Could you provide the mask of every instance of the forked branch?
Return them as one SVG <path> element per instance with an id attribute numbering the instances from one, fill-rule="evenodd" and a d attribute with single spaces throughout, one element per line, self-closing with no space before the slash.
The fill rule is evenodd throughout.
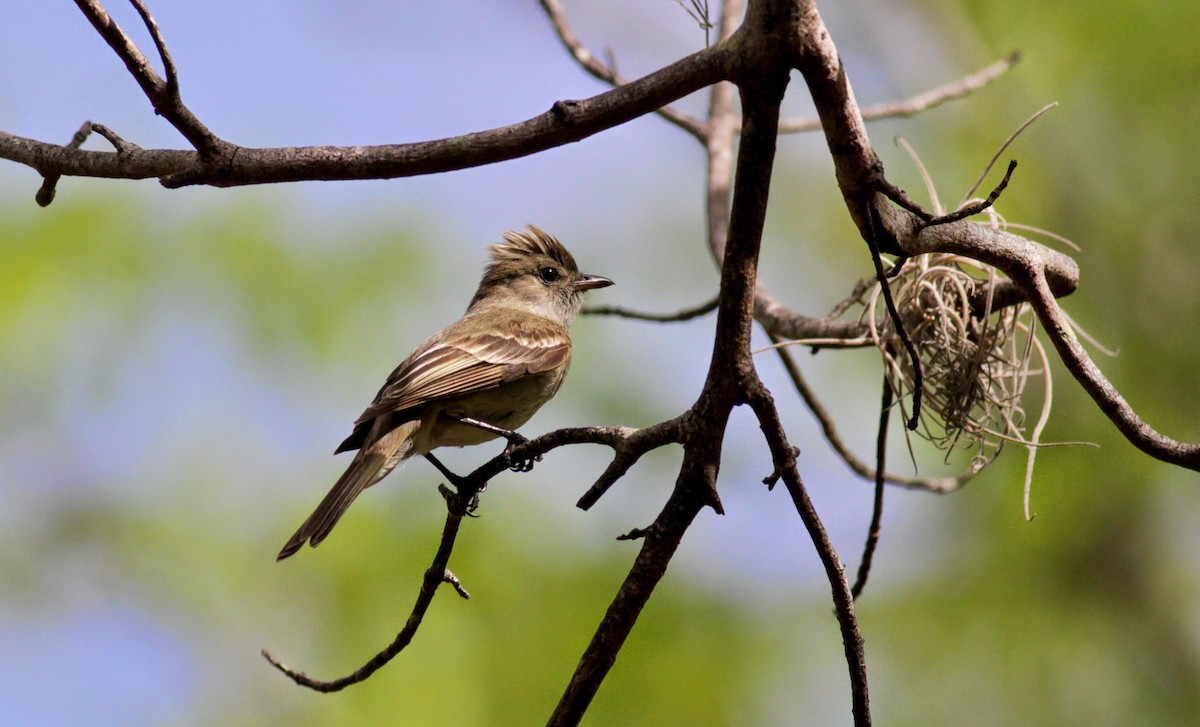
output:
<path id="1" fill-rule="evenodd" d="M 404 626 L 392 641 L 362 666 L 346 676 L 330 680 L 320 680 L 287 666 L 265 649 L 261 653 L 272 665 L 299 685 L 321 692 L 334 692 L 364 681 L 402 652 L 415 636 L 440 584 L 449 582 L 464 598 L 468 597 L 462 586 L 449 570 L 448 565 L 463 517 L 471 512 L 475 499 L 492 478 L 510 468 L 513 461 L 531 460 L 564 445 L 587 443 L 605 444 L 614 450 L 614 460 L 580 502 L 584 509 L 592 504 L 644 454 L 652 449 L 681 440 L 683 418 L 679 417 L 645 429 L 622 427 L 583 427 L 559 429 L 514 446 L 493 458 L 462 478 L 457 492 L 441 488 L 447 503 L 448 512 L 438 550 L 425 574 L 416 601 Z"/>

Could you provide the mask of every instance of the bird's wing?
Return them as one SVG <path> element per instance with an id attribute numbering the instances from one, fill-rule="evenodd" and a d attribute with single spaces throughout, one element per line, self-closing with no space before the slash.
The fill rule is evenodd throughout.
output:
<path id="1" fill-rule="evenodd" d="M 550 370 L 564 363 L 570 355 L 570 338 L 563 327 L 549 320 L 527 315 L 495 320 L 486 333 L 480 333 L 460 320 L 424 343 L 394 371 L 373 402 L 356 422 L 356 426 L 382 415 L 415 408 L 432 401 L 479 392 L 534 374 Z"/>

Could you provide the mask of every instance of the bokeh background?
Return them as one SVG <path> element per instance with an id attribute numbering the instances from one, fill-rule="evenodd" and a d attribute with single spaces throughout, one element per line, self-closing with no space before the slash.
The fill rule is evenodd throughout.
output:
<path id="1" fill-rule="evenodd" d="M 262 646 L 315 676 L 336 677 L 358 666 L 401 627 L 437 541 L 444 511 L 431 468 L 416 461 L 361 499 L 328 542 L 279 565 L 273 555 L 345 466 L 329 455 L 391 367 L 426 335 L 457 316 L 473 291 L 489 242 L 530 221 L 563 237 L 586 269 L 618 280 L 593 301 L 666 312 L 710 298 L 718 278 L 702 242 L 702 153 L 690 138 L 648 117 L 567 147 L 501 165 L 412 180 L 167 192 L 154 183 L 63 179 L 51 208 L 35 207 L 36 173 L 0 163 L 0 723 L 18 725 L 538 724 L 547 716 L 636 551 L 613 536 L 649 522 L 670 490 L 679 451 L 653 453 L 588 514 L 572 504 L 606 463 L 606 450 L 579 447 L 555 451 L 530 474 L 499 477 L 462 533 L 452 564 L 475 598 L 440 594 L 411 648 L 367 683 L 333 696 L 294 687 L 259 657 Z M 1031 523 L 1020 512 L 1024 458 L 1017 448 L 953 496 L 889 490 L 883 540 L 860 614 L 879 725 L 1183 725 L 1200 723 L 1200 477 L 1140 456 L 1056 365 L 1054 411 L 1045 439 L 1097 442 L 1101 448 L 1051 448 L 1038 457 Z M 1011 150 L 1021 165 L 999 208 L 1009 219 L 1051 229 L 1081 244 L 1082 289 L 1065 302 L 1068 313 L 1119 355 L 1099 362 L 1137 409 L 1165 434 L 1200 440 L 1200 289 L 1200 54 L 1194 43 L 1200 5 L 1182 0 L 1095 4 L 1033 0 L 875 3 L 855 0 L 822 6 L 862 103 L 901 98 L 962 76 L 1018 48 L 1025 59 L 1012 74 L 972 97 L 909 120 L 874 123 L 870 130 L 892 178 L 920 198 L 921 180 L 891 138 L 901 134 L 919 150 L 944 199 L 957 200 L 1004 137 L 1042 104 L 1061 102 Z M 534 3 L 267 2 L 150 4 L 177 60 L 185 101 L 220 136 L 244 145 L 363 144 L 431 139 L 509 123 L 603 89 L 569 62 Z M 824 576 L 787 496 L 759 485 L 770 466 L 753 418 L 739 411 L 729 433 L 720 484 L 728 515 L 702 514 L 591 710 L 589 724 L 817 725 L 850 723 L 848 682 Z M 183 147 L 79 12 L 68 3 L 8 3 L 0 12 L 0 129 L 64 143 L 84 119 L 104 123 L 142 147 Z M 676 415 L 696 398 L 707 366 L 713 318 L 668 327 L 593 317 L 576 324 L 577 359 L 564 391 L 524 431 L 587 423 L 643 425 Z M 872 268 L 840 202 L 822 139 L 809 134 L 783 140 L 764 249 L 764 279 L 776 294 L 807 312 L 825 312 Z M 670 0 L 568 4 L 577 31 L 594 50 L 612 49 L 625 75 L 637 77 L 704 45 L 703 32 Z M 782 407 L 809 487 L 844 559 L 854 568 L 869 517 L 870 488 L 833 459 L 770 353 L 759 364 Z M 827 353 L 800 360 L 860 455 L 871 451 L 880 364 L 871 352 Z M 129 8 L 114 0 L 108 9 L 148 50 L 152 47 Z M 494 452 L 486 446 L 447 455 L 462 470 Z M 788 113 L 810 115 L 801 80 L 794 80 Z M 941 455 L 917 447 L 922 466 L 941 472 Z M 703 97 L 682 104 L 701 114 Z"/>

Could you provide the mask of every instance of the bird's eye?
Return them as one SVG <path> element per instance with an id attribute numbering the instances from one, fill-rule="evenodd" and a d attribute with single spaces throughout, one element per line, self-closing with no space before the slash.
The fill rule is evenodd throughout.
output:
<path id="1" fill-rule="evenodd" d="M 538 276 L 543 282 L 548 284 L 557 281 L 560 277 L 561 273 L 556 267 L 543 267 L 538 272 Z"/>

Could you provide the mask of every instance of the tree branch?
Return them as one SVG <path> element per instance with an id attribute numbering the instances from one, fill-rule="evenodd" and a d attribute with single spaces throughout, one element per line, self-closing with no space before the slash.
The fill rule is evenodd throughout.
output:
<path id="1" fill-rule="evenodd" d="M 975 73 L 951 83 L 939 86 L 907 99 L 860 107 L 861 117 L 866 121 L 894 118 L 909 117 L 941 105 L 946 102 L 962 98 L 983 88 L 1013 68 L 1021 59 L 1021 52 L 1015 51 L 1004 58 L 995 62 Z M 815 118 L 782 121 L 780 127 L 781 134 L 814 131 L 821 128 L 821 119 Z"/>
<path id="2" fill-rule="evenodd" d="M 881 533 L 886 464 L 886 450 L 888 426 L 893 399 L 893 392 L 890 381 L 884 376 L 877 437 L 874 487 L 872 515 L 862 556 L 855 580 L 850 590 L 852 598 L 858 599 L 865 588 Z"/>
<path id="3" fill-rule="evenodd" d="M 444 582 L 450 582 L 463 597 L 467 597 L 458 580 L 448 569 L 448 564 L 462 519 L 466 513 L 460 498 L 445 491 L 448 512 L 439 547 L 430 566 L 426 571 L 416 601 L 404 626 L 391 643 L 379 652 L 361 667 L 347 676 L 327 681 L 313 678 L 300 671 L 290 668 L 265 649 L 261 652 L 263 657 L 277 669 L 297 684 L 324 693 L 334 692 L 364 681 L 389 662 L 411 643 L 438 588 Z"/>
<path id="4" fill-rule="evenodd" d="M 662 314 L 636 311 L 617 306 L 599 306 L 583 308 L 583 314 L 596 316 L 612 316 L 643 321 L 664 323 L 671 322 L 684 322 L 707 314 L 717 309 L 720 299 L 715 297 L 696 306 L 685 308 L 673 313 Z"/>
<path id="5" fill-rule="evenodd" d="M 437 173 L 485 165 L 524 156 L 574 142 L 646 114 L 727 77 L 731 50 L 718 43 L 638 80 L 585 100 L 557 101 L 549 111 L 525 121 L 495 129 L 426 142 L 350 147 L 324 146 L 261 148 L 230 146 L 213 159 L 201 153 L 170 150 L 142 150 L 126 154 L 73 149 L 0 132 L 0 158 L 28 165 L 44 175 L 87 176 L 131 179 L 157 177 L 166 188 L 203 184 L 222 187 L 269 183 L 323 180 L 384 179 Z M 85 10 L 94 9 L 97 29 L 113 44 L 149 95 L 160 95 L 159 85 L 165 86 L 125 35 L 103 12 L 103 8 L 87 0 L 77 0 Z"/>
<path id="6" fill-rule="evenodd" d="M 779 107 L 787 81 L 786 68 L 766 66 L 753 72 L 743 67 L 742 105 L 745 122 L 739 151 L 728 240 L 721 270 L 720 300 L 710 369 L 700 396 L 683 420 L 684 458 L 672 495 L 654 523 L 644 532 L 643 548 L 587 648 L 548 725 L 573 725 L 579 722 L 610 668 L 648 598 L 663 575 L 684 533 L 704 505 L 722 512 L 715 486 L 724 434 L 732 407 L 745 400 L 747 386 L 757 381 L 749 348 L 757 265 L 775 150 Z M 753 26 L 761 33 L 770 27 L 767 13 L 756 18 Z"/>
<path id="7" fill-rule="evenodd" d="M 565 11 L 558 0 L 540 0 L 540 4 L 551 23 L 558 38 L 566 50 L 581 68 L 596 79 L 613 86 L 622 86 L 628 84 L 628 80 L 619 74 L 614 66 L 604 64 L 581 42 L 567 20 Z M 706 130 L 702 122 L 670 106 L 664 106 L 656 110 L 657 114 L 699 140 L 703 140 Z"/>
<path id="8" fill-rule="evenodd" d="M 1162 461 L 1200 472 L 1200 444 L 1185 443 L 1160 434 L 1140 417 L 1098 368 L 1077 338 L 1055 299 L 1052 285 L 1044 268 L 1030 267 L 1021 271 L 1017 281 L 1029 294 L 1030 302 L 1064 364 L 1100 408 L 1132 444 L 1145 453 Z"/>
<path id="9" fill-rule="evenodd" d="M 865 652 L 854 609 L 854 597 L 845 575 L 845 569 L 806 491 L 796 464 L 794 449 L 789 444 L 772 397 L 765 387 L 760 386 L 750 391 L 749 404 L 756 414 L 771 451 L 776 475 L 782 479 L 795 507 L 813 542 L 829 581 L 838 622 L 842 634 L 844 651 L 851 683 L 852 713 L 856 727 L 867 727 L 871 722 Z"/>
<path id="10" fill-rule="evenodd" d="M 167 79 L 163 79 L 155 72 L 149 61 L 97 0 L 76 0 L 76 4 L 101 36 L 123 62 L 153 106 L 155 113 L 168 120 L 198 151 L 201 159 L 210 160 L 231 150 L 232 146 L 218 138 L 182 103 L 175 65 L 160 31 L 143 0 L 130 0 L 149 32 L 163 63 Z"/>

